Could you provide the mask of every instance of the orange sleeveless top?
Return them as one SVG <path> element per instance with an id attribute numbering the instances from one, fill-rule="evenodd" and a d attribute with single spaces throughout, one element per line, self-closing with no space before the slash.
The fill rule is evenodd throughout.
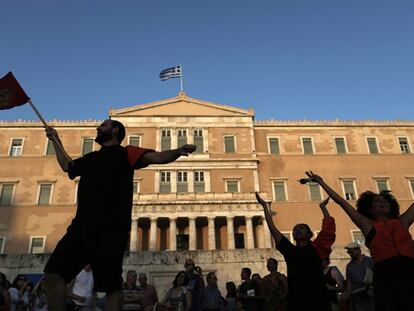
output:
<path id="1" fill-rule="evenodd" d="M 366 244 L 369 249 L 374 260 L 377 263 L 393 257 L 402 256 L 414 258 L 414 248 L 412 238 L 408 230 L 398 218 L 392 218 L 394 219 L 380 220 L 373 220 L 374 227 L 368 234 Z"/>

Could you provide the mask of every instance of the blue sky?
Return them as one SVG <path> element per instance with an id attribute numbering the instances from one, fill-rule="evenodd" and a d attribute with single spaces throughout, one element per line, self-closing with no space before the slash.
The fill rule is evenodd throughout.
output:
<path id="1" fill-rule="evenodd" d="M 373 119 L 414 119 L 414 1 L 348 0 L 263 0 L 257 1 L 235 0 L 122 0 L 25 1 L 16 0 L 1 2 L 2 25 L 0 32 L 0 77 L 11 70 L 47 119 L 77 120 L 106 118 L 109 108 L 122 108 L 177 96 L 179 89 L 179 79 L 160 82 L 158 75 L 162 69 L 182 63 L 184 74 L 184 89 L 189 96 L 226 105 L 256 109 L 256 119 L 335 119 L 350 120 Z M 0 111 L 0 120 L 37 119 L 27 105 L 10 110 Z"/>

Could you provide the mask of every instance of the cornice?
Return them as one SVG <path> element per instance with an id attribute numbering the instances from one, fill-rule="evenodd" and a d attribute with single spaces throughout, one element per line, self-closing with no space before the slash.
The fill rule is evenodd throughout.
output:
<path id="1" fill-rule="evenodd" d="M 333 120 L 309 120 L 305 119 L 301 120 L 279 120 L 271 119 L 269 120 L 255 120 L 253 124 L 255 128 L 266 127 L 280 126 L 287 127 L 313 127 L 317 126 L 326 127 L 338 126 L 355 127 L 367 126 L 384 127 L 399 127 L 403 126 L 414 127 L 414 120 L 341 120 L 337 119 Z"/>

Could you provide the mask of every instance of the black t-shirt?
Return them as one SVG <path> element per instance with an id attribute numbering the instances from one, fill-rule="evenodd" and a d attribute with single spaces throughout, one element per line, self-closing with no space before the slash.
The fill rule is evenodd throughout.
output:
<path id="1" fill-rule="evenodd" d="M 111 228 L 129 231 L 131 224 L 131 215 L 133 191 L 133 182 L 134 168 L 137 168 L 137 162 L 144 153 L 151 150 L 131 146 L 125 147 L 118 145 L 113 145 L 106 147 L 102 147 L 99 151 L 91 152 L 80 158 L 73 161 L 68 173 L 71 180 L 80 175 L 78 191 L 78 206 L 75 218 L 72 223 L 74 225 L 85 225 L 92 229 L 106 229 Z"/>
<path id="2" fill-rule="evenodd" d="M 240 295 L 247 296 L 249 297 L 243 297 L 241 300 L 244 307 L 246 311 L 258 311 L 263 310 L 263 307 L 261 303 L 261 300 L 256 297 L 260 295 L 260 288 L 259 286 L 255 280 L 249 279 L 244 282 L 240 285 L 238 289 Z"/>
<path id="3" fill-rule="evenodd" d="M 281 242 L 277 245 L 277 249 L 281 252 L 285 259 L 287 265 L 288 279 L 288 310 L 297 310 L 318 311 L 331 310 L 331 308 L 328 296 L 328 291 L 324 279 L 322 266 L 322 262 L 314 246 L 311 244 L 299 247 L 292 244 L 286 237 L 282 236 Z"/>

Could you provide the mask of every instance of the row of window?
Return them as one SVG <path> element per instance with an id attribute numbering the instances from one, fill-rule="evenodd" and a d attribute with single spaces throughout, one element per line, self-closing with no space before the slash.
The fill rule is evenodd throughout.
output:
<path id="1" fill-rule="evenodd" d="M 280 155 L 280 139 L 277 137 L 268 137 L 268 154 Z M 348 154 L 348 149 L 345 137 L 334 137 L 334 143 L 336 150 L 336 154 Z M 303 154 L 314 154 L 315 150 L 312 137 L 301 137 L 301 142 Z M 376 137 L 366 137 L 367 149 L 369 154 L 376 154 L 380 153 L 380 149 Z M 401 153 L 406 154 L 411 153 L 411 149 L 408 137 L 397 137 L 398 143 Z"/>
<path id="2" fill-rule="evenodd" d="M 24 138 L 12 138 L 9 150 L 9 156 L 16 157 L 21 156 L 23 152 Z M 197 146 L 195 153 L 203 153 L 204 151 L 203 130 L 194 130 L 192 143 Z M 171 136 L 171 130 L 161 130 L 161 151 L 168 150 L 172 148 Z M 81 155 L 94 151 L 94 138 L 82 138 L 82 146 Z M 185 144 L 189 143 L 187 134 L 187 130 L 178 130 L 177 134 L 177 146 L 181 146 Z M 142 135 L 132 135 L 128 137 L 128 144 L 131 145 L 140 147 L 142 140 Z M 45 155 L 55 155 L 55 152 L 53 144 L 51 140 L 47 140 L 47 143 L 45 147 Z M 232 150 L 236 149 L 233 146 Z"/>
<path id="3" fill-rule="evenodd" d="M 346 200 L 357 200 L 356 179 L 345 179 L 341 181 L 343 196 Z M 278 180 L 273 182 L 273 197 L 274 201 L 288 201 L 288 194 L 285 180 Z M 309 196 L 311 201 L 319 201 L 323 200 L 322 195 L 321 187 L 316 183 L 308 183 L 309 191 Z M 375 178 L 375 182 L 378 192 L 385 190 L 390 190 L 389 180 L 385 178 Z M 413 198 L 414 196 L 414 179 L 408 179 L 409 185 Z"/>
<path id="4" fill-rule="evenodd" d="M 23 138 L 13 138 L 10 145 L 9 156 L 17 157 L 22 155 L 23 149 Z M 172 149 L 172 143 L 171 130 L 165 129 L 161 131 L 161 151 Z M 236 153 L 236 137 L 231 135 L 227 135 L 223 137 L 225 153 Z M 195 153 L 203 153 L 204 149 L 203 130 L 194 130 L 194 134 L 192 143 L 198 147 Z M 280 153 L 280 139 L 277 137 L 268 137 L 268 154 L 279 155 Z M 301 137 L 301 142 L 303 154 L 314 154 L 315 150 L 312 137 Z M 377 154 L 381 152 L 376 137 L 367 137 L 366 140 L 368 152 L 371 154 Z M 348 153 L 346 141 L 344 137 L 335 137 L 334 142 L 337 154 L 344 154 Z M 411 149 L 408 137 L 397 137 L 398 143 L 401 153 L 411 153 Z M 94 151 L 94 138 L 83 138 L 81 155 Z M 177 130 L 177 146 L 181 146 L 188 143 L 187 130 Z M 128 137 L 128 144 L 135 146 L 141 146 L 142 137 L 137 135 Z M 48 140 L 45 151 L 45 155 L 54 155 L 55 152 L 52 141 Z"/>
<path id="5" fill-rule="evenodd" d="M 46 236 L 31 236 L 30 239 L 28 253 L 44 253 L 45 249 Z M 0 254 L 4 253 L 5 243 L 6 245 L 6 237 L 4 237 L 0 236 Z"/>
<path id="6" fill-rule="evenodd" d="M 189 172 L 187 171 L 178 171 L 176 174 L 176 180 L 177 192 L 189 192 L 189 174 L 193 174 L 193 185 L 194 192 L 206 192 L 205 181 L 205 171 L 199 171 Z M 16 184 L 14 183 L 0 183 L 0 206 L 9 206 L 13 205 L 13 200 Z M 40 205 L 50 205 L 53 191 L 54 183 L 39 183 L 38 189 L 37 204 Z M 162 171 L 160 174 L 160 193 L 167 193 L 171 192 L 172 185 L 171 180 L 172 171 Z M 227 192 L 238 192 L 239 190 L 238 186 L 235 187 L 232 181 L 228 181 L 229 185 L 226 189 L 230 190 Z M 140 193 L 140 183 L 137 181 L 133 181 L 133 193 Z M 76 203 L 76 196 L 73 201 Z"/>
<path id="7" fill-rule="evenodd" d="M 190 172 L 184 171 L 178 171 L 176 174 L 176 192 L 184 193 L 189 191 L 188 173 L 193 173 L 193 186 L 194 192 L 199 193 L 206 192 L 205 177 L 205 172 L 201 171 Z M 13 205 L 13 199 L 15 188 L 15 183 L 0 183 L 0 206 L 9 206 Z M 38 190 L 37 205 L 50 205 L 52 196 L 53 187 L 54 183 L 40 183 Z M 286 180 L 277 180 L 272 182 L 273 186 L 273 201 L 289 201 Z M 356 183 L 355 179 L 341 180 L 343 195 L 346 200 L 356 200 L 357 196 Z M 160 184 L 159 193 L 172 193 L 171 171 L 160 171 Z M 322 192 L 320 186 L 315 183 L 308 183 L 309 197 L 311 201 L 322 201 Z M 231 193 L 234 192 L 240 192 L 240 180 L 228 179 L 223 182 L 225 182 L 225 192 Z M 378 192 L 385 190 L 390 190 L 389 180 L 385 178 L 375 179 Z M 133 182 L 133 193 L 140 193 L 140 184 L 137 180 Z M 409 179 L 409 185 L 414 198 L 414 179 Z M 74 201 L 76 204 L 76 196 Z"/>

